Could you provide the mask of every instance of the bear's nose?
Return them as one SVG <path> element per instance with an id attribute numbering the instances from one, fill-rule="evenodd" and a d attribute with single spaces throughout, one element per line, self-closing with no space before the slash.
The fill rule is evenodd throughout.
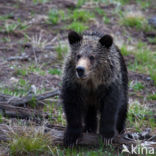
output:
<path id="1" fill-rule="evenodd" d="M 82 77 L 83 76 L 85 71 L 84 67 L 80 67 L 80 66 L 76 68 L 77 73 L 79 77 Z"/>

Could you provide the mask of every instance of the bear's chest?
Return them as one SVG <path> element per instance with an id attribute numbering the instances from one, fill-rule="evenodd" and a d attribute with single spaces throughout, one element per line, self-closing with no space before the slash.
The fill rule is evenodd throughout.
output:
<path id="1" fill-rule="evenodd" d="M 83 101 L 86 106 L 91 105 L 97 105 L 98 102 L 97 99 L 96 91 L 92 89 L 85 89 L 83 92 Z"/>

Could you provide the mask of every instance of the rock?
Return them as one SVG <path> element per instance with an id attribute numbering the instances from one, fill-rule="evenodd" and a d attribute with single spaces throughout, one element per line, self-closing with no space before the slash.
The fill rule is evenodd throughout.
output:
<path id="1" fill-rule="evenodd" d="M 148 21 L 149 24 L 156 28 L 156 16 L 149 18 Z"/>
<path id="2" fill-rule="evenodd" d="M 146 80 L 149 81 L 151 80 L 151 77 L 147 77 Z"/>
<path id="3" fill-rule="evenodd" d="M 19 80 L 17 78 L 13 77 L 11 77 L 10 80 L 11 83 L 13 84 L 18 82 Z"/>

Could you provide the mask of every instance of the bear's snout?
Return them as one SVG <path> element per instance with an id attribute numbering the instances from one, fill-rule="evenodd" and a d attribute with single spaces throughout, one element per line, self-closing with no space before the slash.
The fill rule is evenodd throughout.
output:
<path id="1" fill-rule="evenodd" d="M 79 65 L 76 69 L 77 74 L 79 78 L 82 78 L 83 77 L 85 72 L 85 68 L 80 66 Z"/>

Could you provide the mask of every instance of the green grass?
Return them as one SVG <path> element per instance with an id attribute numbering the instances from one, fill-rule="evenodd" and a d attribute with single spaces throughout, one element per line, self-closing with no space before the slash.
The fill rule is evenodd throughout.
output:
<path id="1" fill-rule="evenodd" d="M 56 25 L 60 23 L 62 21 L 66 20 L 67 16 L 65 16 L 65 12 L 62 10 L 54 9 L 50 9 L 48 13 L 48 21 L 47 22 L 51 24 Z"/>
<path id="2" fill-rule="evenodd" d="M 18 30 L 22 30 L 22 31 L 26 30 L 29 26 L 24 23 L 19 19 L 17 21 L 12 23 L 7 23 L 9 22 L 5 21 L 4 25 L 0 27 L 0 32 L 12 33 Z"/>
<path id="3" fill-rule="evenodd" d="M 33 137 L 35 136 L 22 136 L 16 135 L 10 142 L 9 151 L 10 155 L 15 156 L 31 155 L 49 155 L 62 156 L 66 155 L 67 156 L 94 156 L 98 155 L 101 156 L 105 155 L 109 156 L 113 156 L 117 153 L 119 155 L 117 156 L 121 156 L 123 155 L 118 152 L 116 152 L 115 148 L 113 146 L 109 146 L 105 147 L 101 146 L 98 148 L 76 147 L 78 148 L 67 148 L 55 147 L 51 146 L 48 137 L 40 136 L 40 135 Z"/>
<path id="4" fill-rule="evenodd" d="M 131 53 L 127 50 L 127 48 L 124 44 L 120 49 L 123 56 L 127 56 Z"/>
<path id="5" fill-rule="evenodd" d="M 49 74 L 54 75 L 61 75 L 61 70 L 56 68 L 52 69 L 49 69 L 48 72 Z"/>
<path id="6" fill-rule="evenodd" d="M 77 0 L 77 5 L 76 3 L 77 7 L 80 7 L 85 4 L 86 0 Z"/>
<path id="7" fill-rule="evenodd" d="M 150 95 L 149 96 L 148 94 L 147 99 L 152 100 L 156 100 L 156 94 L 152 94 Z"/>
<path id="8" fill-rule="evenodd" d="M 147 107 L 143 105 L 142 105 L 137 101 L 135 101 L 129 105 L 128 118 L 128 127 L 135 128 L 135 130 L 140 131 L 144 128 L 148 127 L 153 128 L 155 128 L 156 125 L 154 117 L 153 116 L 152 118 L 153 114 L 152 110 L 151 110 Z M 147 118 L 148 116 L 148 120 Z"/>
<path id="9" fill-rule="evenodd" d="M 12 17 L 12 14 L 7 14 L 9 15 L 4 15 L 0 16 L 0 21 L 4 21 L 7 20 Z"/>
<path id="10" fill-rule="evenodd" d="M 88 26 L 87 26 L 82 23 L 78 22 L 72 22 L 71 24 L 67 26 L 67 29 L 73 30 L 79 33 L 81 33 L 88 29 Z"/>
<path id="11" fill-rule="evenodd" d="M 147 38 L 149 43 L 154 44 L 156 44 L 156 37 L 152 38 Z"/>
<path id="12" fill-rule="evenodd" d="M 49 2 L 49 0 L 33 0 L 34 5 L 35 4 L 37 4 L 42 3 L 40 4 L 44 3 Z"/>
<path id="13" fill-rule="evenodd" d="M 46 71 L 42 70 L 41 67 L 37 66 L 33 64 L 32 64 L 27 67 L 21 67 L 19 68 L 15 67 L 14 75 L 18 77 L 22 76 L 23 77 L 28 75 L 32 73 L 43 76 L 46 74 Z"/>
<path id="14" fill-rule="evenodd" d="M 57 146 L 52 146 L 52 141 L 48 138 L 50 138 L 49 135 L 45 135 L 40 132 L 37 131 L 32 129 L 30 132 L 25 131 L 24 133 L 23 130 L 20 134 L 16 134 L 16 132 L 11 136 L 11 140 L 9 142 L 9 146 L 8 144 L 9 150 L 9 154 L 13 156 L 34 155 L 48 155 L 65 156 L 63 155 L 69 156 L 73 155 L 74 156 L 94 156 L 98 155 L 101 156 L 105 155 L 109 156 L 113 156 L 116 154 L 120 155 L 118 156 L 122 156 L 112 145 L 106 146 L 100 144 L 100 147 L 96 148 L 92 147 L 80 147 L 68 148 L 64 148 Z"/>
<path id="15" fill-rule="evenodd" d="M 0 123 L 4 122 L 3 121 L 3 116 L 0 111 Z"/>
<path id="16" fill-rule="evenodd" d="M 149 74 L 153 80 L 156 85 L 156 66 L 155 62 L 156 58 L 156 54 L 151 51 L 146 44 L 147 43 L 139 42 L 138 43 L 138 44 L 136 48 L 136 50 L 131 51 L 131 54 L 135 56 L 135 59 L 133 64 L 129 64 L 128 67 L 129 70 L 142 73 L 147 74 Z M 126 51 L 125 53 L 127 53 Z"/>
<path id="17" fill-rule="evenodd" d="M 124 17 L 121 22 L 124 26 L 133 27 L 135 27 L 137 29 L 141 29 L 143 24 L 144 18 L 142 17 L 132 16 L 128 16 L 130 17 Z"/>
<path id="18" fill-rule="evenodd" d="M 68 47 L 66 46 L 61 45 L 61 43 L 59 43 L 57 47 L 55 49 L 57 53 L 58 59 L 61 60 L 63 59 L 66 54 L 68 50 Z"/>
<path id="19" fill-rule="evenodd" d="M 139 30 L 141 31 L 148 32 L 153 30 L 152 28 L 148 23 L 148 22 L 144 17 L 135 15 L 128 15 L 130 16 L 126 16 L 122 17 L 120 23 L 125 26 L 128 27 L 134 28 L 139 31 Z"/>
<path id="20" fill-rule="evenodd" d="M 33 155 L 43 154 L 41 153 L 45 154 L 49 154 L 51 153 L 50 149 L 50 145 L 48 137 L 44 137 L 44 136 L 40 134 L 36 134 L 35 136 L 27 135 L 19 136 L 21 135 L 15 135 L 11 141 L 10 140 L 9 146 L 10 144 L 9 148 L 9 152 L 12 156 L 16 156 L 19 155 L 19 156 L 30 154 L 28 155 L 35 154 Z"/>
<path id="21" fill-rule="evenodd" d="M 144 89 L 144 85 L 140 82 L 136 81 L 136 82 L 131 81 L 130 86 L 128 87 L 132 88 L 135 92 L 138 91 L 142 91 L 140 90 Z"/>
<path id="22" fill-rule="evenodd" d="M 148 1 L 139 0 L 136 0 L 137 4 L 143 9 L 149 8 L 151 5 L 150 1 L 146 0 Z"/>
<path id="23" fill-rule="evenodd" d="M 75 22 L 77 21 L 85 23 L 89 21 L 90 19 L 95 17 L 94 14 L 88 11 L 84 10 L 79 10 L 77 9 L 73 11 L 70 17 L 71 20 Z"/>
<path id="24" fill-rule="evenodd" d="M 70 13 L 68 20 L 72 22 L 69 22 L 72 24 L 67 25 L 65 28 L 76 31 L 76 32 L 81 33 L 88 29 L 89 28 L 88 25 L 91 20 L 94 19 L 95 16 L 94 13 L 90 13 L 89 11 L 77 9 L 76 10 L 68 12 L 69 15 Z"/>

